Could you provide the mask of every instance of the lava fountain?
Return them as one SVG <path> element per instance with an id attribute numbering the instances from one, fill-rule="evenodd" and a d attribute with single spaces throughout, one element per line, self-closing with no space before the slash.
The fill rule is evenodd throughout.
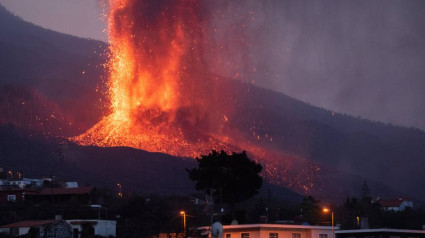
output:
<path id="1" fill-rule="evenodd" d="M 206 65 L 203 59 L 204 39 L 204 25 L 200 1 L 194 0 L 177 1 L 173 0 L 143 1 L 137 0 L 111 0 L 108 21 L 110 53 L 109 67 L 109 95 L 111 103 L 110 114 L 85 133 L 73 139 L 82 145 L 113 146 L 128 146 L 156 152 L 163 152 L 180 156 L 198 156 L 213 149 L 225 149 L 230 148 L 226 143 L 227 138 L 222 132 L 229 115 L 230 105 L 220 105 L 215 102 L 218 79 L 206 75 Z"/>
<path id="2" fill-rule="evenodd" d="M 177 156 L 197 157 L 201 154 L 208 154 L 211 150 L 240 151 L 242 147 L 266 166 L 267 179 L 275 184 L 284 184 L 298 191 L 305 192 L 314 188 L 313 178 L 321 169 L 304 159 L 286 155 L 283 151 L 266 148 L 263 144 L 247 139 L 249 132 L 238 131 L 236 124 L 243 116 L 236 113 L 236 97 L 240 97 L 239 89 L 233 88 L 221 78 L 212 76 L 210 69 L 216 70 L 225 60 L 216 57 L 221 52 L 212 52 L 209 41 L 211 31 L 205 18 L 210 13 L 200 4 L 205 1 L 191 0 L 110 0 L 108 18 L 109 42 L 109 82 L 110 114 L 85 133 L 71 139 L 82 145 L 93 145 L 105 147 L 122 146 L 132 147 L 154 152 L 162 152 Z M 261 137 L 254 132 L 255 140 Z M 243 45 L 251 45 L 242 40 Z M 222 47 L 216 49 L 232 49 Z M 266 133 L 267 139 L 272 140 Z"/>

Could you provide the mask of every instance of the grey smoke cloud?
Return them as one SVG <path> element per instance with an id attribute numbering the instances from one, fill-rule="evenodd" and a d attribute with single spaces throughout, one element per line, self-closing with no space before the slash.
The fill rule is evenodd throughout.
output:
<path id="1" fill-rule="evenodd" d="M 224 35 L 222 44 L 226 45 L 226 49 L 239 49 L 238 54 L 228 50 L 220 53 L 224 54 L 232 67 L 226 71 L 214 71 L 223 73 L 227 77 L 238 77 L 266 88 L 273 89 L 318 106 L 344 113 L 380 121 L 425 129 L 425 32 L 425 2 L 392 0 L 386 1 L 361 1 L 337 0 L 308 1 L 288 0 L 284 1 L 270 0 L 266 1 L 214 1 L 214 6 L 219 12 L 213 20 L 219 33 Z M 239 35 L 243 40 L 233 39 Z M 240 46 L 247 42 L 249 46 Z"/>

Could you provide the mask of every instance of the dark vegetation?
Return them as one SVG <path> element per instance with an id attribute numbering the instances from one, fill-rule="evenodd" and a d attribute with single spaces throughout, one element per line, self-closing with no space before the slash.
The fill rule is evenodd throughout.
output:
<path id="1" fill-rule="evenodd" d="M 261 164 L 259 164 L 249 159 L 245 151 L 241 153 L 233 153 L 230 155 L 223 151 L 219 152 L 214 150 L 209 154 L 195 159 L 198 163 L 197 168 L 190 169 L 186 169 L 191 180 L 195 182 L 195 189 L 204 191 L 207 195 L 211 195 L 215 201 L 220 201 L 220 203 L 227 203 L 231 205 L 247 200 L 257 194 L 262 185 L 263 180 L 260 175 L 262 168 Z"/>
<path id="2" fill-rule="evenodd" d="M 202 155 L 201 158 L 197 158 L 198 166 L 195 168 L 186 170 L 190 179 L 195 182 L 195 188 L 205 192 L 206 199 L 208 197 L 205 211 L 209 212 L 212 221 L 215 213 L 220 213 L 221 221 L 229 223 L 233 220 L 238 219 L 245 223 L 245 216 L 246 210 L 238 210 L 237 205 L 251 198 L 257 194 L 263 183 L 263 180 L 260 175 L 262 168 L 261 164 L 249 159 L 245 151 L 241 153 L 233 153 L 229 155 L 225 151 L 218 152 L 214 150 L 207 155 Z"/>

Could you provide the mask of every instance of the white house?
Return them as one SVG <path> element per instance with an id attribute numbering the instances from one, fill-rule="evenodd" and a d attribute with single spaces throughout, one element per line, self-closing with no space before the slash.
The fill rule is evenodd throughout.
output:
<path id="1" fill-rule="evenodd" d="M 413 208 L 413 202 L 411 199 L 404 197 L 400 197 L 397 199 L 389 199 L 377 198 L 375 202 L 379 203 L 381 206 L 383 210 L 390 211 L 402 211 L 406 209 L 408 207 Z"/>
<path id="2" fill-rule="evenodd" d="M 75 234 L 78 232 L 78 238 L 80 238 L 83 225 L 87 224 L 91 225 L 94 229 L 94 235 L 96 235 L 106 237 L 113 236 L 111 237 L 116 237 L 116 221 L 112 220 L 65 220 L 71 225 L 73 229 L 74 237 L 77 237 Z"/>
<path id="3" fill-rule="evenodd" d="M 332 226 L 321 226 L 299 225 L 273 224 L 249 224 L 245 225 L 223 225 L 223 238 L 334 238 L 332 231 L 333 231 Z"/>

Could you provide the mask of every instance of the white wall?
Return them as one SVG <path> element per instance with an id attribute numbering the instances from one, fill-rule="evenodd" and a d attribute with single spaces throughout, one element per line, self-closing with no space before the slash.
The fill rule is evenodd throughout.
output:
<path id="1" fill-rule="evenodd" d="M 328 238 L 332 238 L 332 231 L 330 227 L 324 228 L 318 228 L 318 226 L 313 227 L 309 226 L 298 226 L 284 225 L 280 226 L 278 225 L 272 224 L 269 226 L 263 224 L 261 228 L 257 227 L 248 227 L 243 225 L 239 226 L 228 226 L 224 228 L 223 238 L 226 238 L 226 234 L 230 234 L 232 236 L 229 238 L 241 238 L 241 233 L 249 233 L 249 238 L 269 238 L 270 233 L 277 233 L 279 238 L 292 238 L 293 233 L 297 233 L 300 234 L 300 238 L 320 238 L 319 234 L 326 234 Z"/>
<path id="2" fill-rule="evenodd" d="M 93 228 L 95 228 L 95 235 L 99 235 L 109 237 L 107 236 L 111 236 L 115 237 L 116 235 L 116 221 L 110 220 L 99 220 L 97 225 Z"/>
<path id="3" fill-rule="evenodd" d="M 112 220 L 67 220 L 67 222 L 71 224 L 72 228 L 72 229 L 76 229 L 80 232 L 82 231 L 82 227 L 81 223 L 87 222 L 94 223 L 92 225 L 94 229 L 96 235 L 107 237 L 110 236 L 116 237 L 116 221 Z"/>
<path id="4" fill-rule="evenodd" d="M 19 236 L 23 235 L 28 234 L 28 233 L 30 229 L 30 227 L 20 227 L 19 230 L 19 235 L 18 233 Z"/>

